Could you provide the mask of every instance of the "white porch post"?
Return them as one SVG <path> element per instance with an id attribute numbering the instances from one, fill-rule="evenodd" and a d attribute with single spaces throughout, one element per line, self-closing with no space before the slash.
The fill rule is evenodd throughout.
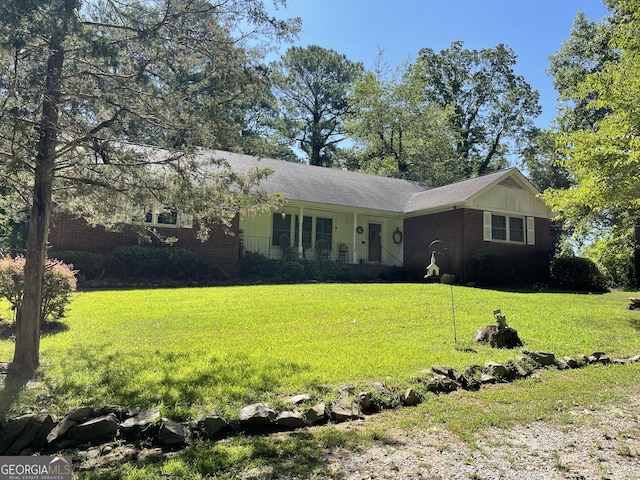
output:
<path id="1" fill-rule="evenodd" d="M 357 251 L 357 231 L 356 233 L 358 218 L 358 214 L 354 212 L 353 219 L 353 223 L 352 234 L 353 232 L 352 246 L 353 264 L 357 264 L 358 262 Z"/>

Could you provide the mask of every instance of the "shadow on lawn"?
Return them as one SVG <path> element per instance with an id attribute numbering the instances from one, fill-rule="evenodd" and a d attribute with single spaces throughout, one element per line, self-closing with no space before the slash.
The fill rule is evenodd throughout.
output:
<path id="1" fill-rule="evenodd" d="M 165 414 L 174 420 L 181 421 L 192 420 L 191 416 L 204 413 L 200 410 L 203 406 L 215 404 L 214 410 L 228 411 L 229 405 L 261 401 L 266 393 L 277 392 L 281 387 L 283 379 L 290 378 L 292 372 L 298 374 L 310 367 L 287 362 L 275 361 L 269 364 L 258 365 L 251 357 L 240 355 L 219 356 L 214 353 L 205 353 L 201 351 L 175 352 L 164 352 L 159 349 L 154 354 L 137 352 L 134 348 L 126 351 L 110 351 L 110 344 L 77 347 L 68 352 L 65 370 L 64 391 L 60 390 L 55 394 L 69 398 L 80 398 L 84 404 L 96 406 L 116 404 L 128 407 L 148 408 L 162 405 Z M 91 385 L 87 385 L 87 377 L 82 372 L 91 372 Z M 76 377 L 73 372 L 82 373 Z"/>
<path id="2" fill-rule="evenodd" d="M 0 385 L 0 423 L 5 421 L 7 415 L 18 398 L 19 394 L 28 382 L 31 377 L 23 375 L 18 371 L 9 368 L 8 372 Z"/>
<path id="3" fill-rule="evenodd" d="M 47 321 L 41 324 L 41 336 L 54 335 L 69 330 L 69 326 L 62 322 L 58 321 Z M 0 320 L 0 340 L 7 340 L 15 336 L 15 322 L 11 321 L 6 321 Z"/>

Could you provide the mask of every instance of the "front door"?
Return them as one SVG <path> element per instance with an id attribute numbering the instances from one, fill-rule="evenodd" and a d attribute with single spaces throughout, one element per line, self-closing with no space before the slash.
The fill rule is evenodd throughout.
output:
<path id="1" fill-rule="evenodd" d="M 382 251 L 381 238 L 381 224 L 369 223 L 369 241 L 368 256 L 368 260 L 372 262 L 381 262 Z"/>

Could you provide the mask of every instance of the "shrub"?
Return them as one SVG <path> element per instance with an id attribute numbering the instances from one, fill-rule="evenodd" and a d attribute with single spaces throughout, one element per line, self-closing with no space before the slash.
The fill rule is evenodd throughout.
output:
<path id="1" fill-rule="evenodd" d="M 569 290 L 600 292 L 607 291 L 607 285 L 605 277 L 600 271 L 594 262 L 587 258 L 566 256 L 552 259 L 550 275 L 552 284 L 556 287 Z"/>
<path id="2" fill-rule="evenodd" d="M 42 291 L 41 322 L 48 319 L 55 320 L 64 317 L 65 309 L 71 299 L 71 293 L 76 290 L 76 273 L 71 266 L 57 259 L 48 259 L 45 266 Z M 7 256 L 0 260 L 0 295 L 8 300 L 15 311 L 19 313 L 21 311 L 24 291 L 24 272 L 25 260 L 23 256 L 12 257 Z"/>
<path id="3" fill-rule="evenodd" d="M 62 251 L 53 253 L 52 256 L 59 259 L 68 264 L 71 264 L 78 273 L 78 276 L 85 280 L 99 279 L 103 278 L 108 267 L 109 260 L 107 256 L 100 254 L 82 251 Z"/>
<path id="4" fill-rule="evenodd" d="M 241 259 L 240 266 L 240 274 L 242 278 L 251 280 L 256 279 L 276 283 L 294 283 L 306 280 L 325 281 L 349 281 L 352 276 L 351 270 L 347 265 L 329 260 L 309 261 L 296 258 L 270 259 L 260 253 L 246 252 Z"/>
<path id="5" fill-rule="evenodd" d="M 113 276 L 123 278 L 163 278 L 179 280 L 204 278 L 209 270 L 207 265 L 196 253 L 182 248 L 168 247 L 120 246 L 116 248 L 110 256 L 110 264 L 109 271 Z"/>

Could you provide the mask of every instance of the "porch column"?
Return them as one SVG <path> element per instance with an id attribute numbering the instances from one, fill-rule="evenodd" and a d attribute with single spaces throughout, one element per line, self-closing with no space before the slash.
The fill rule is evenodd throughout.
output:
<path id="1" fill-rule="evenodd" d="M 303 217 L 304 207 L 302 206 L 299 207 L 298 224 L 298 233 L 299 231 L 298 240 L 297 250 L 298 252 L 298 256 L 301 257 L 303 256 L 303 223 L 304 215 Z"/>
<path id="2" fill-rule="evenodd" d="M 352 236 L 353 234 L 352 243 L 352 248 L 353 264 L 357 264 L 358 262 L 357 251 L 357 231 L 356 233 L 358 218 L 358 214 L 354 212 L 353 217 L 353 221 Z"/>

